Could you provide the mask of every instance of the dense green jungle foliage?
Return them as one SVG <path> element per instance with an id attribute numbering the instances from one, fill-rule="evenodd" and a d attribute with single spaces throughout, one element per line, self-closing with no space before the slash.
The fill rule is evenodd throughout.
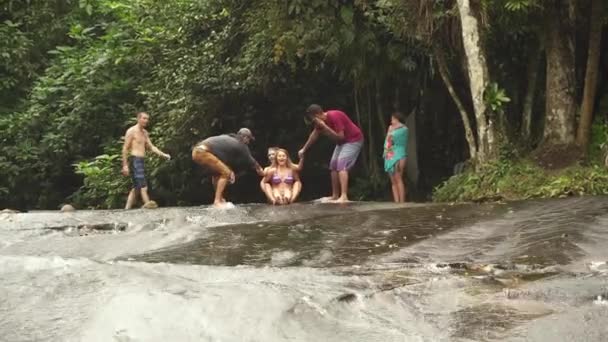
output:
<path id="1" fill-rule="evenodd" d="M 589 158 L 586 163 L 577 163 L 558 170 L 551 170 L 542 167 L 528 155 L 521 155 L 512 149 L 505 149 L 498 159 L 487 164 L 479 170 L 468 170 L 450 178 L 435 189 L 433 199 L 440 202 L 462 201 L 515 200 L 535 198 L 553 198 L 577 195 L 599 195 L 608 194 L 608 168 L 604 164 L 604 153 L 608 139 L 608 125 L 603 121 L 593 126 Z"/>
<path id="2" fill-rule="evenodd" d="M 191 146 L 202 138 L 248 126 L 257 134 L 253 154 L 263 165 L 267 146 L 283 146 L 295 155 L 310 131 L 301 116 L 311 102 L 344 110 L 364 130 L 366 143 L 351 182 L 353 199 L 388 199 L 390 190 L 382 168 L 382 147 L 390 113 L 397 109 L 409 114 L 416 136 L 417 173 L 409 175 L 410 199 L 429 200 L 433 189 L 436 200 L 457 200 L 534 197 L 608 192 L 608 176 L 602 162 L 606 149 L 606 118 L 608 114 L 608 65 L 607 8 L 601 1 L 533 0 L 121 0 L 0 0 L 0 206 L 22 209 L 56 208 L 62 203 L 74 203 L 79 207 L 122 208 L 130 181 L 120 175 L 120 151 L 125 130 L 133 124 L 138 110 L 151 113 L 150 136 L 156 145 L 174 157 L 168 162 L 151 155 L 146 162 L 152 197 L 162 205 L 185 205 L 209 203 L 211 186 L 191 160 Z M 304 200 L 324 195 L 330 189 L 327 167 L 332 145 L 326 138 L 312 149 L 303 174 Z M 262 201 L 257 175 L 251 173 L 240 176 L 237 185 L 229 188 L 228 197 L 239 202 Z M 547 170 L 536 160 L 556 158 L 554 146 L 575 146 L 581 152 L 560 170 Z M 443 183 L 466 163 L 468 170 Z"/>

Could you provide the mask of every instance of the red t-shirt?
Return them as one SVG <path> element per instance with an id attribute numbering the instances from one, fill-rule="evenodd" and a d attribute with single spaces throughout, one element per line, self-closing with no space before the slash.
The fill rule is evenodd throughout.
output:
<path id="1" fill-rule="evenodd" d="M 344 132 L 344 140 L 338 143 L 339 144 L 357 142 L 363 140 L 363 135 L 359 127 L 355 124 L 352 121 L 344 112 L 337 110 L 327 110 L 327 118 L 325 123 L 338 134 L 342 131 Z"/>

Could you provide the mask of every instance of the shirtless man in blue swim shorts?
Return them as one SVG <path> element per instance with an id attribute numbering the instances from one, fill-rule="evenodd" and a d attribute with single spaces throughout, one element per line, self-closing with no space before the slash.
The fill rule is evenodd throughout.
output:
<path id="1" fill-rule="evenodd" d="M 147 183 L 145 177 L 144 160 L 146 149 L 149 149 L 156 154 L 166 159 L 170 159 L 170 155 L 163 152 L 153 145 L 145 128 L 149 121 L 149 115 L 144 112 L 137 113 L 137 124 L 131 127 L 126 131 L 122 153 L 122 174 L 125 176 L 131 175 L 133 187 L 129 193 L 126 204 L 125 209 L 131 209 L 137 199 L 137 195 L 140 194 L 145 207 L 156 207 L 155 202 L 150 200 L 147 189 Z"/>

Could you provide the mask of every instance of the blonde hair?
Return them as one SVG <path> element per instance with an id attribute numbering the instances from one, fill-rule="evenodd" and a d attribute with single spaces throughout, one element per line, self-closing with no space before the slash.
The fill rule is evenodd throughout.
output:
<path id="1" fill-rule="evenodd" d="M 286 149 L 281 148 L 277 148 L 276 151 L 277 157 L 279 153 L 283 153 L 287 156 L 286 165 L 288 168 L 293 170 L 295 167 L 294 168 L 294 163 L 291 161 L 289 153 Z M 278 162 L 279 161 L 275 161 L 277 168 L 278 166 Z M 275 159 L 276 160 L 276 156 Z"/>

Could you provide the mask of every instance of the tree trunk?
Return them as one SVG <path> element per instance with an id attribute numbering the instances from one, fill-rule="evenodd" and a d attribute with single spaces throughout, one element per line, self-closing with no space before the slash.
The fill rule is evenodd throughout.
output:
<path id="1" fill-rule="evenodd" d="M 477 127 L 478 146 L 477 160 L 482 164 L 495 156 L 497 149 L 497 144 L 495 130 L 495 123 L 486 106 L 484 99 L 484 92 L 489 83 L 489 75 L 486 61 L 485 52 L 482 45 L 479 26 L 479 21 L 472 11 L 470 5 L 470 0 L 457 0 L 462 29 L 463 46 L 467 57 L 467 61 L 469 80 L 469 86 L 472 97 Z"/>
<path id="2" fill-rule="evenodd" d="M 586 153 L 590 138 L 590 129 L 592 124 L 594 104 L 597 90 L 598 70 L 600 55 L 602 32 L 602 0 L 592 0 L 591 9 L 591 18 L 589 38 L 588 56 L 587 61 L 584 90 L 580 120 L 577 132 L 576 143 L 583 148 L 581 149 Z"/>
<path id="3" fill-rule="evenodd" d="M 530 56 L 527 67 L 527 84 L 526 93 L 523 106 L 522 121 L 522 135 L 525 141 L 531 141 L 532 114 L 537 83 L 539 67 L 542 54 L 542 49 L 535 40 Z"/>
<path id="4" fill-rule="evenodd" d="M 469 115 L 460 99 L 455 91 L 449 76 L 445 57 L 439 48 L 435 47 L 434 50 L 435 59 L 438 66 L 439 73 L 447 89 L 458 109 L 462 119 L 465 132 L 465 136 L 469 149 L 469 155 L 471 159 L 476 160 L 477 158 L 477 146 L 471 125 L 469 118 Z"/>
<path id="5" fill-rule="evenodd" d="M 353 92 L 355 108 L 355 113 L 358 126 L 362 129 L 363 128 L 362 123 L 360 110 L 359 99 L 358 84 L 357 80 L 354 81 Z M 366 152 L 362 153 L 362 161 L 364 166 L 365 174 L 369 174 L 370 169 L 368 160 Z"/>
<path id="6" fill-rule="evenodd" d="M 374 184 L 378 179 L 379 175 L 379 171 L 378 167 L 376 154 L 375 149 L 375 143 L 373 131 L 372 108 L 372 98 L 370 88 L 368 85 L 366 88 L 367 93 L 368 117 L 368 142 L 369 168 L 370 172 L 369 175 L 370 179 Z"/>
<path id="7" fill-rule="evenodd" d="M 573 22 L 569 8 L 569 0 L 552 0 L 547 3 L 546 24 L 546 97 L 545 120 L 543 139 L 543 144 L 556 145 L 572 144 L 574 140 L 574 130 L 576 109 L 575 96 L 575 64 L 573 26 Z"/>
<path id="8" fill-rule="evenodd" d="M 392 109 L 395 111 L 401 111 L 401 105 L 400 92 L 400 88 L 398 84 L 395 88 L 395 92 L 394 96 L 393 107 Z"/>
<path id="9" fill-rule="evenodd" d="M 381 128 L 382 132 L 386 132 L 387 130 L 387 126 L 386 121 L 384 118 L 384 113 L 382 105 L 382 101 L 381 90 L 380 80 L 376 77 L 375 86 L 375 98 L 377 110 L 376 112 L 378 121 L 379 121 L 379 127 Z"/>

